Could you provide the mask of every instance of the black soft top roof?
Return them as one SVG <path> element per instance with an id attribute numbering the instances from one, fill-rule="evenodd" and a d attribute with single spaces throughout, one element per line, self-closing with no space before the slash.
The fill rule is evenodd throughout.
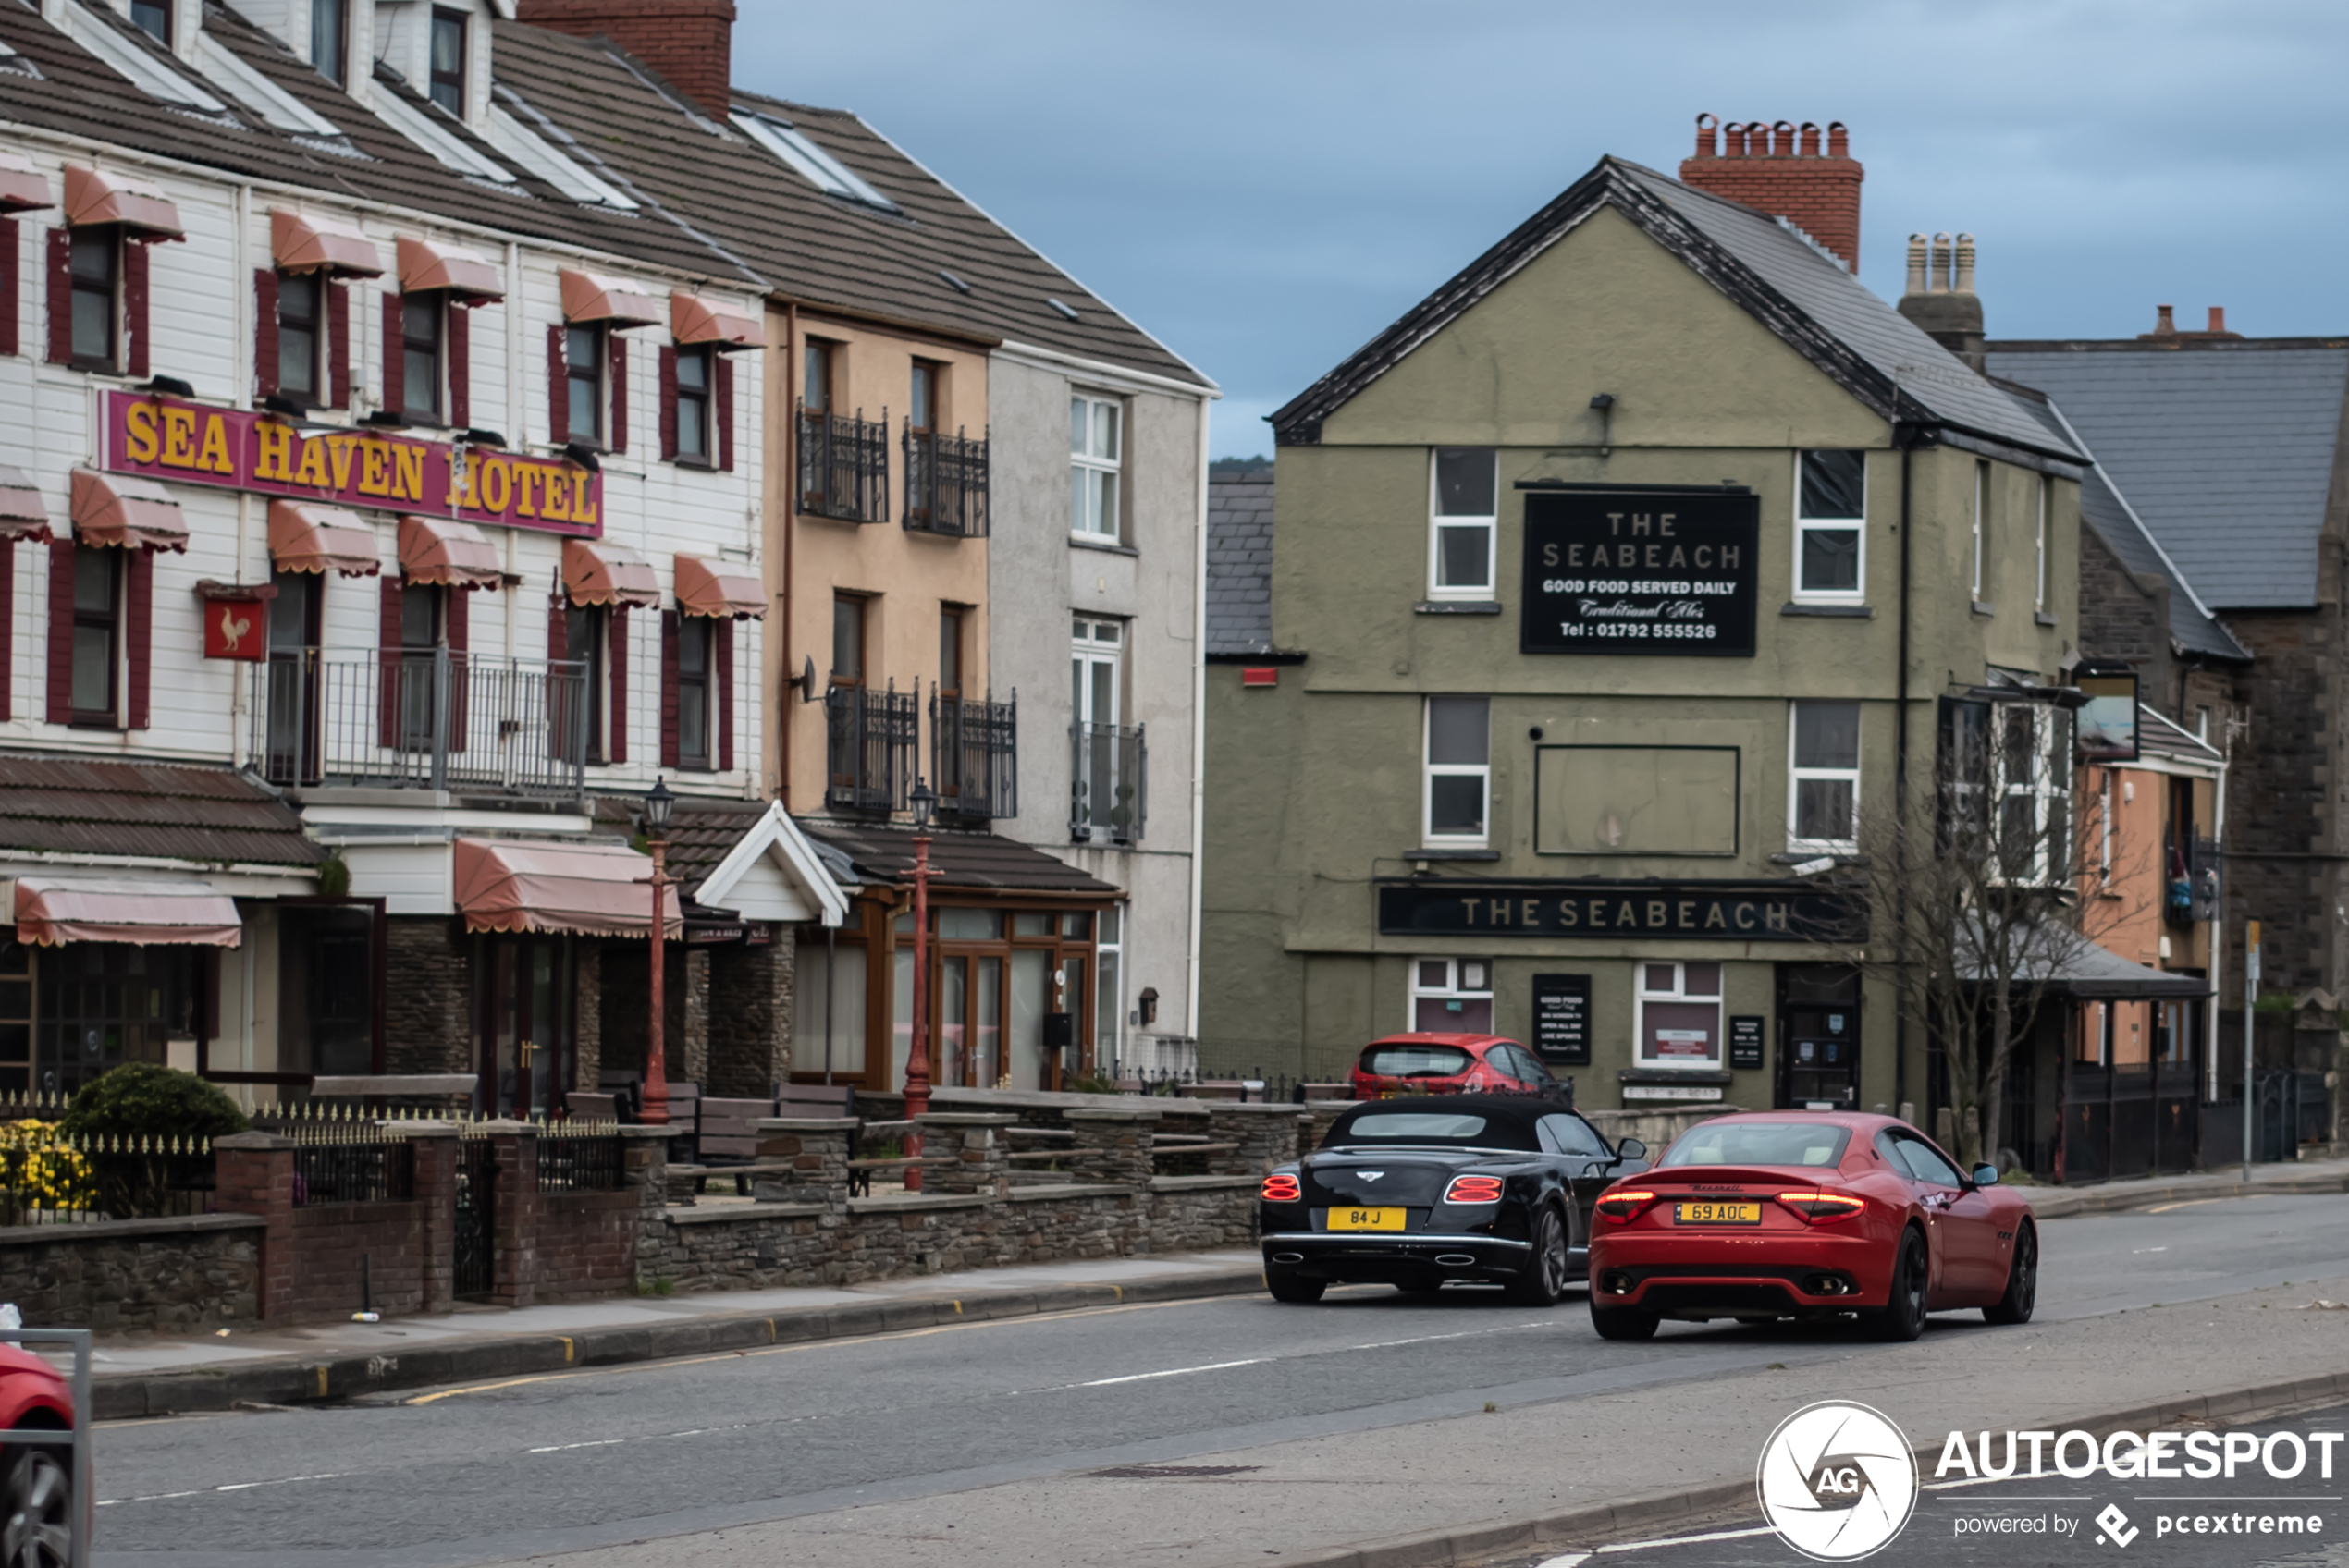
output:
<path id="1" fill-rule="evenodd" d="M 1543 1149 L 1535 1127 L 1543 1115 L 1573 1114 L 1566 1106 L 1531 1096 L 1470 1094 L 1395 1097 L 1359 1104 L 1335 1121 L 1323 1144 L 1343 1142 L 1355 1122 L 1364 1116 L 1402 1113 L 1475 1114 L 1487 1118 L 1487 1133 L 1476 1141 L 1489 1145 L 1536 1151 Z M 1426 1141 L 1438 1144 L 1455 1141 L 1432 1137 Z"/>

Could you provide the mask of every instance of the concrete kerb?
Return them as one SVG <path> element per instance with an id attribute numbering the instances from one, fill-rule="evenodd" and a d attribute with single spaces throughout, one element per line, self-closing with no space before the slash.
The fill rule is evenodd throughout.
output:
<path id="1" fill-rule="evenodd" d="M 92 1379 L 93 1418 L 110 1420 L 224 1411 L 241 1403 L 297 1405 L 412 1389 L 931 1328 L 943 1324 L 1021 1317 L 1078 1309 L 1253 1293 L 1264 1288 L 1261 1269 L 1139 1280 L 1134 1283 L 1074 1285 L 805 1307 L 774 1312 L 714 1315 L 670 1323 L 582 1329 L 571 1334 L 486 1335 L 473 1341 L 402 1352 L 316 1358 L 285 1357 L 174 1372 L 101 1374 Z"/>
<path id="2" fill-rule="evenodd" d="M 2139 1183 L 2078 1190 L 2022 1189 L 2036 1219 L 2050 1219 L 2086 1214 L 2120 1212 L 2171 1202 L 2227 1198 L 2257 1195 L 2349 1193 L 2349 1170 L 2248 1182 L 2188 1179 L 2167 1183 Z"/>
<path id="3" fill-rule="evenodd" d="M 1615 1503 L 1590 1505 L 1531 1520 L 1505 1522 L 1363 1543 L 1319 1555 L 1286 1560 L 1286 1568 L 1469 1568 L 1503 1553 L 1554 1546 L 1567 1548 L 1703 1517 L 1755 1500 L 1751 1476 Z M 2143 1431 L 2183 1419 L 2245 1425 L 2349 1403 L 2349 1371 L 2166 1401 L 2158 1403 L 2052 1419 L 2047 1424 L 2056 1430 L 2085 1429 L 2101 1438 L 2119 1430 Z M 1925 1442 L 1912 1449 L 1922 1475 L 1929 1478 L 1942 1451 L 1938 1443 Z"/>

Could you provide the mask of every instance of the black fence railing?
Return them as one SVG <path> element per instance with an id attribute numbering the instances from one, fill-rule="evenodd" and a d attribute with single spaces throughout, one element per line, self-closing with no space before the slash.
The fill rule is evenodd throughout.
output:
<path id="1" fill-rule="evenodd" d="M 883 812 L 902 810 L 907 806 L 917 764 L 919 709 L 915 692 L 898 693 L 892 683 L 886 690 L 835 685 L 827 694 L 827 804 L 840 809 Z"/>
<path id="2" fill-rule="evenodd" d="M 293 1205 L 297 1207 L 314 1207 L 331 1204 L 403 1202 L 414 1196 L 414 1145 L 405 1137 L 365 1123 L 315 1125 L 290 1132 L 295 1138 Z"/>
<path id="3" fill-rule="evenodd" d="M 607 1124 L 591 1124 L 575 1131 L 563 1124 L 540 1126 L 536 1142 L 537 1186 L 540 1193 L 606 1192 L 621 1190 L 624 1184 L 623 1139 Z"/>
<path id="4" fill-rule="evenodd" d="M 855 522 L 884 522 L 890 510 L 887 418 L 871 423 L 857 415 L 839 415 L 807 410 L 803 404 L 797 411 L 796 451 L 800 512 Z"/>
<path id="5" fill-rule="evenodd" d="M 967 700 L 932 693 L 929 709 L 931 730 L 930 777 L 940 795 L 939 811 L 968 820 L 1005 819 L 1018 815 L 1016 691 L 1010 701 Z"/>
<path id="6" fill-rule="evenodd" d="M 908 420 L 901 435 L 904 466 L 904 527 L 910 530 L 960 537 L 983 537 L 989 533 L 990 440 L 986 435 L 973 441 L 959 432 L 953 435 L 915 430 Z"/>
<path id="7" fill-rule="evenodd" d="M 452 1251 L 453 1292 L 459 1299 L 481 1299 L 492 1293 L 495 1278 L 495 1211 L 497 1146 L 477 1125 L 464 1129 L 459 1139 Z"/>
<path id="8" fill-rule="evenodd" d="M 92 1134 L 68 1137 L 48 1123 L 27 1121 L 0 1127 L 0 1225 L 51 1225 L 133 1219 L 185 1217 L 207 1212 L 215 1188 L 215 1164 L 209 1140 L 202 1137 Z"/>
<path id="9" fill-rule="evenodd" d="M 1072 726 L 1072 780 L 1070 829 L 1073 842 L 1138 842 L 1144 831 L 1147 803 L 1147 767 L 1146 726 L 1125 727 L 1082 723 Z"/>

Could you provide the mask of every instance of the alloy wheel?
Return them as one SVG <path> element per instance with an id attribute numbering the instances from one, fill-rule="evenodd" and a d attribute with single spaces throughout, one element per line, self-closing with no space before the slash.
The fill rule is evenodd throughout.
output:
<path id="1" fill-rule="evenodd" d="M 20 1454 L 9 1467 L 4 1517 L 0 1517 L 0 1562 L 6 1568 L 65 1568 L 69 1557 L 71 1488 L 68 1475 L 54 1455 L 40 1450 Z"/>

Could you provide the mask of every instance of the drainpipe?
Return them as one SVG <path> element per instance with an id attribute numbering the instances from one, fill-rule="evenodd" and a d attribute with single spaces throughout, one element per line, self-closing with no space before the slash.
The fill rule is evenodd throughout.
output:
<path id="1" fill-rule="evenodd" d="M 795 591 L 793 553 L 796 497 L 796 384 L 798 328 L 796 301 L 786 306 L 782 421 L 782 572 L 781 644 L 780 657 L 781 680 L 771 688 L 782 711 L 777 729 L 779 784 L 778 796 L 788 814 L 791 808 L 793 699 L 789 694 L 789 655 L 793 646 L 793 613 Z M 830 1084 L 830 1031 L 828 1017 L 826 1084 Z M 802 691 L 797 694 L 803 703 L 813 693 Z"/>
<path id="2" fill-rule="evenodd" d="M 1909 962 L 1907 952 L 1907 825 L 1909 796 L 1909 767 L 1911 627 L 1911 513 L 1912 435 L 1905 438 L 1897 422 L 1893 435 L 1900 454 L 1898 641 L 1896 688 L 1896 758 L 1895 794 L 1896 915 L 1895 1110 L 1909 1099 L 1907 1069 L 1909 998 Z"/>
<path id="3" fill-rule="evenodd" d="M 1201 395 L 1197 401 L 1197 506 L 1195 526 L 1192 696 L 1193 702 L 1190 849 L 1190 878 L 1187 918 L 1188 1032 L 1194 1041 L 1194 1061 L 1200 1035 L 1199 1008 L 1201 986 L 1201 910 L 1203 898 L 1205 742 L 1205 652 L 1210 447 L 1210 397 Z"/>

